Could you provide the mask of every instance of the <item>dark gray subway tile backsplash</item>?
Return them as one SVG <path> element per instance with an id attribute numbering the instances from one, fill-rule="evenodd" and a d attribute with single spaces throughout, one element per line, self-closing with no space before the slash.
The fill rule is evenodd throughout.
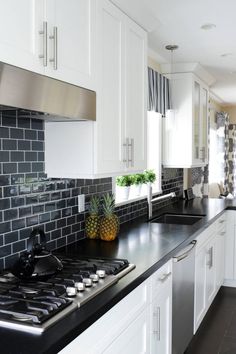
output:
<path id="1" fill-rule="evenodd" d="M 112 190 L 112 178 L 107 178 L 90 180 L 80 179 L 48 179 L 44 170 L 44 121 L 39 119 L 40 113 L 20 110 L 5 110 L 0 112 L 0 234 L 0 269 L 9 267 L 27 247 L 27 240 L 33 228 L 38 227 L 42 228 L 46 234 L 48 249 L 55 249 L 85 237 L 84 233 L 85 213 L 78 214 L 77 195 L 86 194 L 86 203 L 88 203 L 92 195 L 96 194 L 101 195 Z M 180 196 L 182 192 L 183 182 L 183 169 L 164 170 L 162 176 L 162 186 L 164 194 L 174 191 Z M 117 207 L 116 211 L 121 223 L 131 220 L 147 213 L 147 203 L 145 199 Z M 168 201 L 155 204 L 154 208 L 159 208 L 173 201 Z"/>

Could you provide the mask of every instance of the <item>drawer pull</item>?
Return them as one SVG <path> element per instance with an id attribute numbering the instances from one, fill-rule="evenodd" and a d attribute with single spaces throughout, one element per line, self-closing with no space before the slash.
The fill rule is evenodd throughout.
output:
<path id="1" fill-rule="evenodd" d="M 169 273 L 165 273 L 158 278 L 158 282 L 159 281 L 163 283 L 164 282 L 169 278 L 172 273 L 170 271 Z"/>
<path id="2" fill-rule="evenodd" d="M 225 222 L 225 220 L 220 220 L 219 223 L 221 224 Z"/>
<path id="3" fill-rule="evenodd" d="M 220 235 L 222 236 L 226 234 L 225 230 L 224 232 L 221 232 Z"/>
<path id="4" fill-rule="evenodd" d="M 153 334 L 156 340 L 156 341 L 160 341 L 160 335 L 161 337 L 160 328 L 160 307 L 158 306 L 153 313 L 153 325 L 154 329 L 153 330 Z"/>

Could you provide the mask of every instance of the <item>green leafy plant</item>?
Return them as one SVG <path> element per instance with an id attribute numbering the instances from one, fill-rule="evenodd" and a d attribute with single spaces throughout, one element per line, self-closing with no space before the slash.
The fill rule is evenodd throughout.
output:
<path id="1" fill-rule="evenodd" d="M 156 180 L 156 175 L 154 171 L 152 170 L 145 170 L 144 172 L 146 183 L 154 183 Z"/>
<path id="2" fill-rule="evenodd" d="M 122 176 L 118 176 L 116 179 L 116 185 L 122 187 L 128 187 L 132 185 L 133 183 L 133 176 L 131 175 L 126 175 Z"/>
<path id="3" fill-rule="evenodd" d="M 133 183 L 131 184 L 138 185 L 145 184 L 146 182 L 145 174 L 143 173 L 138 173 L 140 174 L 136 174 L 132 175 L 133 181 Z"/>

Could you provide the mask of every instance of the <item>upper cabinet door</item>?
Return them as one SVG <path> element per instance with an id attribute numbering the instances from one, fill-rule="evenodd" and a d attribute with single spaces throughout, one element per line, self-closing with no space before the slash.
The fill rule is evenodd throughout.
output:
<path id="1" fill-rule="evenodd" d="M 95 90 L 95 74 L 94 70 L 95 58 L 95 0 L 70 0 L 69 3 L 65 0 L 46 0 L 46 12 L 45 17 L 48 23 L 48 58 L 49 62 L 45 73 L 49 76 L 84 87 Z"/>
<path id="2" fill-rule="evenodd" d="M 39 31 L 43 32 L 43 5 L 42 0 L 0 0 L 1 11 L 0 12 L 0 61 L 13 65 L 37 72 L 42 73 L 44 69 L 42 60 L 38 56 L 44 54 L 39 51 L 38 43 L 43 40 L 44 35 Z"/>
<path id="3" fill-rule="evenodd" d="M 200 84 L 196 81 L 194 81 L 193 98 L 193 107 L 194 111 L 193 112 L 193 152 L 194 160 L 196 163 L 199 159 L 200 153 L 200 130 L 201 118 L 200 103 L 200 99 L 201 91 Z"/>
<path id="4" fill-rule="evenodd" d="M 124 161 L 125 157 L 123 144 L 126 142 L 123 138 L 124 124 L 123 120 L 124 116 L 124 61 L 124 14 L 107 0 L 99 0 L 97 3 L 97 16 L 98 50 L 98 59 L 97 64 L 99 69 L 98 80 L 97 103 L 97 157 L 97 171 L 102 174 L 107 173 L 123 173 L 125 165 Z"/>
<path id="5" fill-rule="evenodd" d="M 142 170 L 146 168 L 146 137 L 147 115 L 147 104 L 146 100 L 147 94 L 147 37 L 146 32 L 127 17 L 126 24 L 126 56 L 125 79 L 125 135 L 129 140 L 129 147 L 128 151 L 129 159 L 129 170 L 132 171 Z"/>

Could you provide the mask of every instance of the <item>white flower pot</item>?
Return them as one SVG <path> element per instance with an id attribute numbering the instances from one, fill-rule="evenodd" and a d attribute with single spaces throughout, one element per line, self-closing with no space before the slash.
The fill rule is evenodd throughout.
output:
<path id="1" fill-rule="evenodd" d="M 140 185 L 134 185 L 132 186 L 133 190 L 133 195 L 136 196 L 136 197 L 141 195 L 142 184 L 138 184 Z"/>
<path id="2" fill-rule="evenodd" d="M 118 189 L 119 187 L 119 200 L 120 198 L 123 202 L 124 201 L 129 199 L 130 187 L 120 187 L 119 185 Z"/>

